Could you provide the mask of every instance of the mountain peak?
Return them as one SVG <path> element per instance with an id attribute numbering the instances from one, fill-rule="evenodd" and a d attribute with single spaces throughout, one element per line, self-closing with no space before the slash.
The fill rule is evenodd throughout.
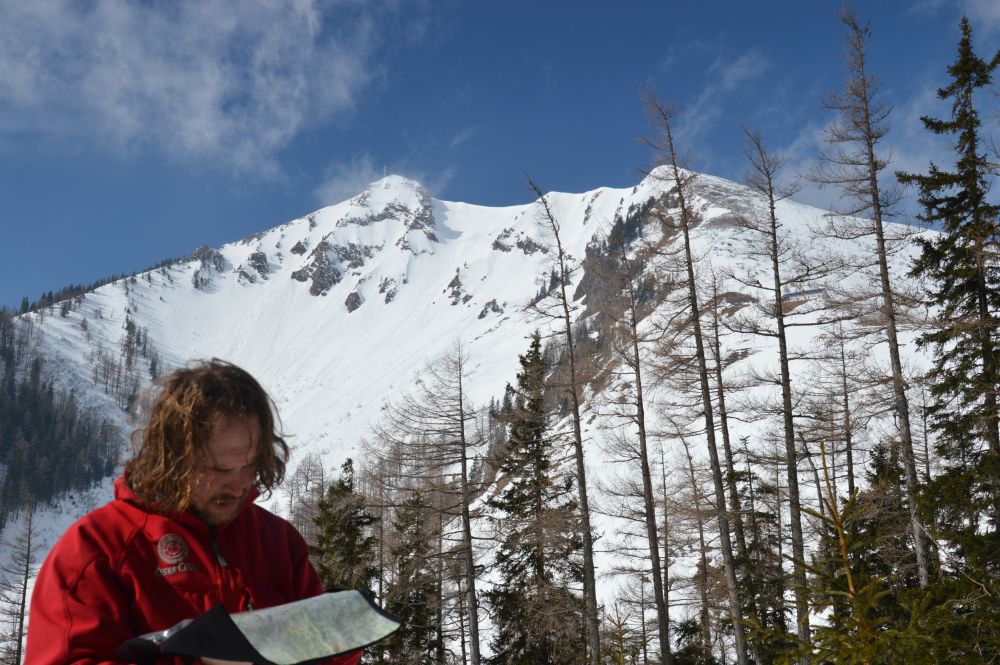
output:
<path id="1" fill-rule="evenodd" d="M 383 213 L 405 209 L 413 211 L 431 208 L 431 197 L 425 188 L 417 181 L 398 175 L 392 174 L 372 182 L 361 192 L 346 202 L 353 210 L 351 216 L 365 217 L 369 215 Z"/>
<path id="2" fill-rule="evenodd" d="M 369 184 L 367 188 L 368 191 L 377 190 L 424 190 L 422 184 L 415 180 L 396 174 L 389 174 Z"/>
<path id="3" fill-rule="evenodd" d="M 389 203 L 396 203 L 410 206 L 417 205 L 427 202 L 431 197 L 422 184 L 417 181 L 400 175 L 390 174 L 370 183 L 365 189 L 352 199 L 353 203 L 376 207 L 383 206 Z"/>

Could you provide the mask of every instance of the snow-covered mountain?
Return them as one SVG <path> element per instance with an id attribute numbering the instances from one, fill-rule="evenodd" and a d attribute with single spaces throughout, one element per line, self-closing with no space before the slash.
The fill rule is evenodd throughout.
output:
<path id="1" fill-rule="evenodd" d="M 194 359 L 216 357 L 234 362 L 254 374 L 274 398 L 293 449 L 292 470 L 307 452 L 320 455 L 331 470 L 345 458 L 359 456 L 359 443 L 379 417 L 386 399 L 412 386 L 422 368 L 460 340 L 470 358 L 469 397 L 479 405 L 501 395 L 506 383 L 512 381 L 531 332 L 557 327 L 528 307 L 548 285 L 553 259 L 550 234 L 536 204 L 496 208 L 433 199 L 419 183 L 389 175 L 351 199 L 218 248 L 202 248 L 184 260 L 104 286 L 78 299 L 63 317 L 56 309 L 21 316 L 58 385 L 74 391 L 81 404 L 110 415 L 127 431 L 130 427 L 121 394 L 115 394 L 100 377 L 102 360 L 117 355 L 129 328 L 143 332 L 145 350 L 136 364 L 134 393 L 149 384 L 151 363 L 161 372 Z M 695 179 L 693 202 L 702 218 L 692 237 L 704 272 L 728 270 L 769 283 L 770 264 L 745 255 L 750 236 L 733 221 L 747 212 L 750 190 L 734 183 L 702 174 Z M 546 199 L 560 225 L 563 248 L 577 260 L 604 237 L 615 220 L 636 222 L 672 185 L 659 171 L 630 189 L 603 188 L 580 194 L 551 193 Z M 824 211 L 783 200 L 777 211 L 789 236 L 807 246 L 809 228 L 823 221 Z M 64 505 L 44 537 L 50 541 L 70 519 L 111 498 L 111 482 Z M 607 476 L 601 417 L 585 414 L 588 466 L 595 479 Z M 767 342 L 733 335 L 724 342 L 748 356 L 746 363 L 774 363 Z M 872 252 L 864 244 L 843 242 L 836 249 L 858 255 Z M 903 274 L 910 255 L 905 251 L 893 257 L 896 274 Z M 764 292 L 732 283 L 726 287 L 756 299 Z M 796 328 L 792 343 L 803 344 L 816 332 Z M 586 318 L 593 308 L 584 296 L 573 315 Z M 572 294 L 585 273 L 576 271 Z M 588 391 L 588 405 L 600 397 Z M 816 282 L 817 291 L 833 285 Z"/>

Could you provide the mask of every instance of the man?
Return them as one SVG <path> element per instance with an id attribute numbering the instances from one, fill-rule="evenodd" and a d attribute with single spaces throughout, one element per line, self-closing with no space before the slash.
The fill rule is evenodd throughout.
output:
<path id="1" fill-rule="evenodd" d="M 182 620 L 193 618 L 221 603 L 230 613 L 270 607 L 323 593 L 321 581 L 309 561 L 305 540 L 290 524 L 253 503 L 261 491 L 269 492 L 282 481 L 289 447 L 275 430 L 273 404 L 262 388 L 244 369 L 215 360 L 169 374 L 152 408 L 147 426 L 132 434 L 138 450 L 115 485 L 115 500 L 81 518 L 58 541 L 39 572 L 31 603 L 25 665 L 52 665 L 114 663 L 118 646 L 134 636 L 171 627 Z M 355 665 L 361 658 L 360 651 L 330 660 L 335 665 Z"/>

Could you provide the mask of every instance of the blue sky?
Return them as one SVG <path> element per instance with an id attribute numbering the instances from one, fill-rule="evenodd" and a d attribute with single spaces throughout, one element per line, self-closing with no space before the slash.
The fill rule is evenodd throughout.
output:
<path id="1" fill-rule="evenodd" d="M 817 0 L 739 2 L 450 0 L 176 0 L 35 0 L 0 3 L 0 305 L 16 306 L 22 297 L 140 269 L 203 244 L 221 245 L 349 197 L 387 171 L 421 180 L 437 198 L 504 206 L 530 201 L 525 173 L 547 190 L 574 191 L 635 184 L 652 157 L 638 139 L 647 131 L 640 96 L 645 87 L 679 106 L 678 136 L 692 168 L 739 181 L 746 171 L 740 126 L 759 127 L 770 147 L 785 154 L 790 172 L 809 171 L 830 116 L 823 108 L 824 97 L 843 86 L 843 28 L 832 15 L 840 3 Z M 884 80 L 883 101 L 893 105 L 891 144 L 895 168 L 921 170 L 947 147 L 928 138 L 919 125 L 919 114 L 946 112 L 933 98 L 955 53 L 962 12 L 972 19 L 978 52 L 986 57 L 1000 47 L 1000 4 L 991 0 L 883 0 L 856 4 L 860 18 L 871 21 L 870 66 Z M 837 195 L 807 186 L 800 199 L 829 206 Z"/>

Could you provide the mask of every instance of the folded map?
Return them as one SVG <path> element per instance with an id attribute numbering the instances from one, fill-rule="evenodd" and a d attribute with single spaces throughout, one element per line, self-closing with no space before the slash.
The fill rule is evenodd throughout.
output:
<path id="1" fill-rule="evenodd" d="M 122 644 L 119 649 L 119 656 L 131 662 L 147 662 L 166 655 L 203 657 L 252 662 L 258 665 L 294 665 L 325 659 L 371 645 L 395 632 L 401 625 L 400 621 L 380 608 L 365 595 L 355 590 L 330 593 L 266 609 L 230 614 L 221 605 L 192 620 L 186 620 L 167 630 L 141 635 Z"/>

